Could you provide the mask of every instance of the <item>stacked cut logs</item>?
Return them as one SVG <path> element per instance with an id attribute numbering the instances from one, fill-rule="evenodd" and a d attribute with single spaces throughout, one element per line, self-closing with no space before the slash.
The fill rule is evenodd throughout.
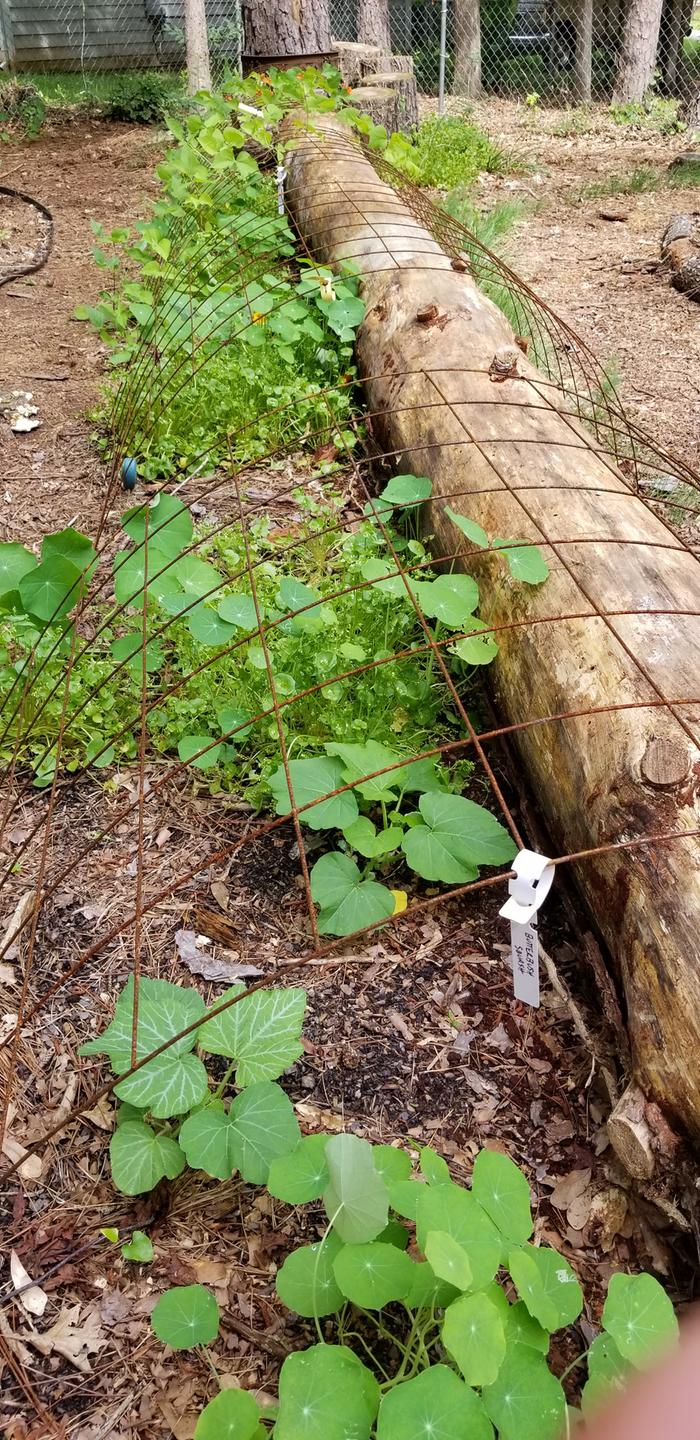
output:
<path id="1" fill-rule="evenodd" d="M 661 260 L 671 271 L 671 282 L 675 289 L 700 303 L 700 232 L 693 217 L 686 215 L 677 215 L 672 218 L 663 236 L 661 247 Z"/>
<path id="2" fill-rule="evenodd" d="M 409 133 L 418 126 L 418 107 L 417 88 L 412 57 L 383 53 L 379 47 L 349 42 L 333 42 L 338 55 L 338 64 L 344 84 L 352 87 L 352 104 L 390 132 L 401 131 Z"/>

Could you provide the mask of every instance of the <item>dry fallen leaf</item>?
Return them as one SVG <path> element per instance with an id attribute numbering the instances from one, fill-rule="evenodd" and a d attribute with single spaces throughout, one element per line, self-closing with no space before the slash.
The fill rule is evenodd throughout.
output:
<path id="1" fill-rule="evenodd" d="M 13 1033 L 17 1024 L 18 1018 L 17 1012 L 8 1012 L 0 1018 L 0 1049 L 2 1049 Z"/>
<path id="2" fill-rule="evenodd" d="M 42 1335 L 33 1334 L 23 1337 L 45 1357 L 55 1353 L 62 1356 L 84 1374 L 90 1373 L 88 1354 L 98 1351 L 106 1342 L 97 1313 L 91 1310 L 85 1315 L 82 1325 L 78 1324 L 81 1305 L 77 1304 L 62 1311 L 53 1326 Z"/>
<path id="3" fill-rule="evenodd" d="M 2 1150 L 3 1155 L 13 1164 L 22 1161 L 18 1168 L 18 1175 L 25 1180 L 36 1180 L 41 1176 L 43 1165 L 41 1157 L 35 1154 L 30 1156 L 27 1160 L 23 1159 L 27 1152 L 24 1146 L 6 1132 L 3 1139 Z"/>
<path id="4" fill-rule="evenodd" d="M 12 1282 L 15 1290 L 18 1294 L 19 1303 L 28 1314 L 38 1317 L 42 1316 L 48 1302 L 48 1296 L 39 1286 L 34 1284 L 15 1251 L 12 1249 L 10 1257 L 10 1270 Z"/>
<path id="5" fill-rule="evenodd" d="M 191 973 L 199 975 L 211 982 L 229 984 L 237 980 L 260 977 L 264 972 L 257 967 L 233 960 L 217 959 L 205 948 L 210 942 L 206 937 L 197 935 L 195 931 L 181 929 L 176 932 L 175 940 L 179 958 Z"/>
<path id="6" fill-rule="evenodd" d="M 387 1017 L 392 1025 L 402 1036 L 408 1043 L 413 1043 L 414 1039 L 413 1033 L 400 1013 L 394 1009 L 387 1012 Z"/>
<path id="7" fill-rule="evenodd" d="M 210 887 L 212 895 L 224 912 L 228 911 L 230 895 L 228 888 L 222 881 L 213 880 Z"/>
<path id="8" fill-rule="evenodd" d="M 579 1195 L 575 1196 L 572 1202 L 567 1208 L 567 1220 L 572 1229 L 579 1232 L 583 1230 L 589 1219 L 594 1196 L 590 1185 Z"/>
<path id="9" fill-rule="evenodd" d="M 21 897 L 7 926 L 0 948 L 3 953 L 3 958 L 8 961 L 17 959 L 19 955 L 19 935 L 34 906 L 36 894 L 35 890 L 29 890 Z"/>
<path id="10" fill-rule="evenodd" d="M 299 1101 L 294 1105 L 297 1115 L 311 1125 L 321 1125 L 324 1129 L 338 1133 L 344 1129 L 344 1121 L 342 1116 L 334 1112 L 320 1108 L 308 1101 Z"/>
<path id="11" fill-rule="evenodd" d="M 567 1211 L 576 1199 L 583 1195 L 591 1180 L 591 1169 L 576 1169 L 558 1179 L 549 1198 L 554 1207 L 562 1211 Z"/>

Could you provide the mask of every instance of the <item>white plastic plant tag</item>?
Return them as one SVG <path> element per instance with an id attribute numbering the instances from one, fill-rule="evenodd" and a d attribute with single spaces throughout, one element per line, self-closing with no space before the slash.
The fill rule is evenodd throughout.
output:
<path id="1" fill-rule="evenodd" d="M 515 873 L 509 881 L 509 899 L 498 913 L 511 922 L 511 955 L 515 998 L 537 1008 L 540 1002 L 539 977 L 539 953 L 537 923 L 537 912 L 550 890 L 554 876 L 554 867 L 548 857 L 523 849 L 513 861 L 512 868 Z"/>
<path id="2" fill-rule="evenodd" d="M 278 213 L 281 217 L 285 213 L 284 192 L 284 184 L 287 174 L 285 167 L 281 164 L 277 166 L 276 176 L 277 186 L 277 203 Z"/>

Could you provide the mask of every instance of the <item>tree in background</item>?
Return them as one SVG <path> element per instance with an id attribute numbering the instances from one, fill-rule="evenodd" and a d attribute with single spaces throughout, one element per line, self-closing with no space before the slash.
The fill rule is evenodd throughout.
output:
<path id="1" fill-rule="evenodd" d="M 593 0 L 576 0 L 574 15 L 575 40 L 573 81 L 574 89 L 574 98 L 577 104 L 586 104 L 592 99 L 592 59 L 594 8 Z"/>
<path id="2" fill-rule="evenodd" d="M 332 48 L 330 17 L 328 0 L 243 0 L 244 52 L 251 56 L 287 55 L 326 52 Z"/>
<path id="3" fill-rule="evenodd" d="M 452 90 L 454 94 L 468 98 L 474 98 L 481 93 L 481 37 L 480 0 L 454 0 L 454 72 Z"/>
<path id="4" fill-rule="evenodd" d="M 619 102 L 641 102 L 653 81 L 659 38 L 663 0 L 629 0 L 625 23 L 623 43 L 613 99 Z"/>
<path id="5" fill-rule="evenodd" d="M 191 96 L 202 90 L 211 89 L 211 78 L 205 0 L 185 0 L 185 26 L 188 91 Z"/>
<path id="6" fill-rule="evenodd" d="M 389 11 L 389 0 L 358 0 L 357 9 L 357 38 L 360 43 L 377 46 L 383 56 L 392 54 Z"/>

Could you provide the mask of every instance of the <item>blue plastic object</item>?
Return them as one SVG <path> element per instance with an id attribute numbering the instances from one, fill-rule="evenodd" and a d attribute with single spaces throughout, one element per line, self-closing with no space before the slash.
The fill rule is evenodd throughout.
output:
<path id="1" fill-rule="evenodd" d="M 123 488 L 130 491 L 134 489 L 137 483 L 138 474 L 136 460 L 131 457 L 126 457 L 123 462 L 121 472 Z"/>

